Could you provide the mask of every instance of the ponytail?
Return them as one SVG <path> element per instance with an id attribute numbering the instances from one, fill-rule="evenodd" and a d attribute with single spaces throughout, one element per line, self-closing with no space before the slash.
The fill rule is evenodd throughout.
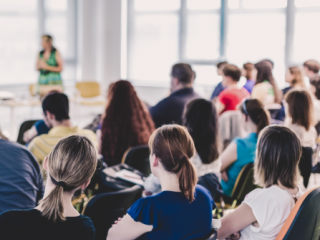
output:
<path id="1" fill-rule="evenodd" d="M 260 115 L 259 113 L 257 116 L 257 120 L 258 120 L 256 124 L 257 124 L 257 135 L 259 135 L 259 134 L 262 130 L 263 129 L 267 126 L 269 125 L 269 118 L 268 114 L 265 109 L 261 109 Z"/>
<path id="2" fill-rule="evenodd" d="M 179 178 L 179 186 L 181 191 L 186 197 L 189 201 L 191 203 L 194 199 L 195 186 L 196 186 L 198 180 L 197 177 L 194 167 L 190 161 L 188 157 L 184 156 L 181 162 L 182 166 L 178 174 Z"/>
<path id="3" fill-rule="evenodd" d="M 40 204 L 42 209 L 42 215 L 48 219 L 50 221 L 55 222 L 60 221 L 64 221 L 65 219 L 64 215 L 63 198 L 63 187 L 58 185 L 57 184 L 53 190 L 52 190 L 48 196 L 41 200 Z"/>

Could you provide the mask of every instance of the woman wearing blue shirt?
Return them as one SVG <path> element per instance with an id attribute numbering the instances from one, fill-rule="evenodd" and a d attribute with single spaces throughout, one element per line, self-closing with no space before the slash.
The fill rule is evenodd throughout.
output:
<path id="1" fill-rule="evenodd" d="M 178 125 L 173 124 L 171 125 L 165 125 L 157 129 L 151 136 L 149 142 L 150 154 L 150 163 L 152 172 L 160 181 L 162 190 L 159 194 L 140 199 L 133 204 L 126 215 L 109 230 L 107 240 L 119 239 L 126 240 L 133 239 L 146 240 L 150 239 L 155 240 L 174 240 L 181 239 L 188 240 L 201 238 L 206 236 L 211 232 L 212 210 L 215 206 L 210 194 L 205 188 L 196 185 L 197 179 L 195 170 L 189 159 L 194 155 L 195 149 L 193 141 L 186 128 Z"/>
<path id="2" fill-rule="evenodd" d="M 242 125 L 245 131 L 249 133 L 246 138 L 235 138 L 230 144 L 223 152 L 220 157 L 222 165 L 221 168 L 221 176 L 222 180 L 221 183 L 224 194 L 231 196 L 234 185 L 239 174 L 243 167 L 247 164 L 252 163 L 255 161 L 258 136 L 261 130 L 265 127 L 269 125 L 269 116 L 265 109 L 263 105 L 259 100 L 255 99 L 247 99 L 241 104 L 240 109 L 242 116 Z"/>

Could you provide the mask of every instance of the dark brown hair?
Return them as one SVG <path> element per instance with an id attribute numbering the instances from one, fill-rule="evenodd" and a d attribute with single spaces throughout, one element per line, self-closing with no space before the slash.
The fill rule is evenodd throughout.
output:
<path id="1" fill-rule="evenodd" d="M 264 128 L 259 136 L 257 147 L 257 156 L 254 165 L 254 176 L 256 184 L 265 187 L 269 187 L 275 184 L 276 185 L 280 182 L 283 186 L 291 189 L 295 188 L 298 180 L 299 172 L 298 166 L 302 153 L 302 149 L 300 141 L 294 132 L 287 127 L 275 125 Z"/>
<path id="2" fill-rule="evenodd" d="M 249 62 L 244 64 L 243 63 L 243 67 L 246 71 L 246 76 L 245 76 L 247 80 L 251 80 L 253 79 L 252 72 L 254 68 L 254 64 L 253 64 Z"/>
<path id="3" fill-rule="evenodd" d="M 194 142 L 193 142 L 192 138 L 185 127 L 175 124 L 169 125 L 164 125 L 154 131 L 150 138 L 149 142 L 149 146 L 151 154 L 155 154 L 159 158 L 161 163 L 166 171 L 174 173 L 178 175 L 179 181 L 179 186 L 182 193 L 188 198 L 189 202 L 192 202 L 194 199 L 195 188 L 197 183 L 197 177 L 196 172 L 193 165 L 190 161 L 190 158 L 194 156 L 195 152 Z"/>
<path id="4" fill-rule="evenodd" d="M 225 61 L 221 61 L 223 62 L 219 62 L 216 66 L 218 69 L 222 68 L 229 63 Z"/>
<path id="5" fill-rule="evenodd" d="M 319 62 L 318 62 L 315 60 L 308 60 L 304 62 L 303 65 L 303 66 L 308 68 L 309 70 L 315 72 L 313 73 L 318 73 L 320 69 L 320 65 Z"/>
<path id="6" fill-rule="evenodd" d="M 259 62 L 254 65 L 257 70 L 257 76 L 255 84 L 258 84 L 263 82 L 266 80 L 272 85 L 275 96 L 275 102 L 277 103 L 281 103 L 282 97 L 282 93 L 279 89 L 276 83 L 272 73 L 272 70 L 269 63 L 265 60 Z"/>
<path id="7" fill-rule="evenodd" d="M 306 86 L 305 87 L 304 76 L 302 70 L 299 66 L 291 66 L 293 67 L 289 67 L 288 69 L 290 73 L 290 74 L 294 76 L 294 79 L 292 81 L 291 86 L 294 86 L 298 84 L 302 87 L 305 88 Z"/>
<path id="8" fill-rule="evenodd" d="M 292 90 L 286 94 L 285 99 L 288 104 L 288 112 L 292 120 L 292 123 L 295 124 L 302 126 L 308 131 L 310 127 L 313 123 L 313 102 L 311 97 L 308 91 L 306 90 Z"/>
<path id="9" fill-rule="evenodd" d="M 219 157 L 218 144 L 218 118 L 216 108 L 212 103 L 213 102 L 203 99 L 194 99 L 189 102 L 185 108 L 183 116 L 183 123 L 188 129 L 190 134 L 193 139 L 197 153 L 199 154 L 200 158 L 203 163 L 207 164 L 211 163 Z"/>
<path id="10" fill-rule="evenodd" d="M 312 78 L 312 80 L 310 80 L 310 84 L 315 87 L 315 95 L 318 100 L 320 100 L 320 76 L 315 76 L 317 77 Z"/>
<path id="11" fill-rule="evenodd" d="M 262 129 L 269 125 L 269 114 L 264 108 L 263 104 L 257 99 L 248 99 L 244 101 L 240 107 L 241 112 L 250 117 L 250 118 L 257 126 L 257 136 L 262 130 Z"/>
<path id="12" fill-rule="evenodd" d="M 241 71 L 237 66 L 229 64 L 228 64 L 223 68 L 222 72 L 223 70 L 223 75 L 226 76 L 227 76 L 231 77 L 234 81 L 238 82 L 240 79 L 241 75 Z"/>
<path id="13" fill-rule="evenodd" d="M 128 148 L 147 144 L 150 136 L 155 129 L 153 121 L 148 110 L 140 100 L 137 95 L 131 83 L 124 80 L 120 80 L 110 85 L 108 101 L 103 120 L 102 119 L 101 136 L 101 153 L 104 157 L 104 161 L 110 166 L 115 165 L 120 163 L 124 153 Z"/>
<path id="14" fill-rule="evenodd" d="M 171 75 L 173 78 L 177 78 L 182 84 L 191 84 L 195 77 L 195 73 L 192 69 L 190 65 L 185 63 L 179 63 L 172 66 Z"/>
<path id="15" fill-rule="evenodd" d="M 42 215 L 46 217 L 49 220 L 54 222 L 65 220 L 64 214 L 63 197 L 63 192 L 74 192 L 82 186 L 80 185 L 86 184 L 92 177 L 97 167 L 98 158 L 97 153 L 95 148 L 89 139 L 83 136 L 73 135 L 60 140 L 47 157 L 47 167 L 48 178 L 50 177 L 55 187 L 45 198 L 40 201 L 40 206 L 42 210 Z"/>

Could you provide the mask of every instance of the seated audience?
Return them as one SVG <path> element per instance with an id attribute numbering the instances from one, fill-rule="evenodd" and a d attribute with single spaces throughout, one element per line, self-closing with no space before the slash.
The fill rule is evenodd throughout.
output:
<path id="1" fill-rule="evenodd" d="M 50 129 L 46 124 L 44 120 L 39 120 L 31 127 L 32 128 L 28 130 L 24 133 L 23 140 L 24 142 L 28 143 L 35 137 L 44 134 L 49 134 L 47 133 L 51 130 Z"/>
<path id="2" fill-rule="evenodd" d="M 72 239 L 95 240 L 95 230 L 92 221 L 87 217 L 80 215 L 73 206 L 71 200 L 76 190 L 81 189 L 85 189 L 88 185 L 96 169 L 97 163 L 97 156 L 96 149 L 87 137 L 75 136 L 70 136 L 59 141 L 53 149 L 51 153 L 45 158 L 43 165 L 48 177 L 46 183 L 44 197 L 36 208 L 25 210 L 14 210 L 5 212 L 0 215 L 0 225 L 1 239 L 5 240 L 18 239 L 39 239 L 66 240 Z"/>
<path id="3" fill-rule="evenodd" d="M 306 90 L 293 90 L 288 93 L 285 97 L 287 104 L 285 126 L 286 126 L 296 133 L 298 137 L 301 142 L 302 147 L 306 148 L 310 148 L 311 153 L 313 148 L 316 144 L 317 133 L 314 124 L 313 111 L 314 109 L 312 99 L 308 91 Z M 300 171 L 303 178 L 305 187 L 307 187 L 309 180 L 311 172 L 312 166 L 312 159 L 308 159 L 302 158 L 299 164 Z"/>
<path id="4" fill-rule="evenodd" d="M 2 137 L 0 137 L 0 203 L 0 213 L 8 210 L 17 209 L 25 209 L 34 208 L 42 197 L 43 193 L 43 183 L 39 165 L 38 164 L 30 152 L 19 144 L 10 142 Z"/>
<path id="5" fill-rule="evenodd" d="M 274 105 L 277 104 L 279 109 L 282 98 L 282 94 L 280 90 L 278 88 L 275 80 L 272 73 L 271 64 L 267 61 L 263 60 L 254 65 L 257 70 L 256 82 L 251 94 L 251 97 L 255 99 L 259 99 L 267 108 L 274 108 Z"/>
<path id="6" fill-rule="evenodd" d="M 134 88 L 130 82 L 122 80 L 112 83 L 108 91 L 108 101 L 102 121 L 101 131 L 97 131 L 98 139 L 101 134 L 101 139 L 100 150 L 105 162 L 110 166 L 120 164 L 124 154 L 129 148 L 148 144 L 149 137 L 150 137 L 155 128 L 152 119 L 148 110 L 138 97 Z"/>
<path id="7" fill-rule="evenodd" d="M 221 227 L 218 231 L 218 239 L 223 239 L 236 233 L 237 237 L 231 239 L 252 240 L 263 240 L 267 239 L 274 240 L 288 217 L 297 200 L 302 194 L 297 186 L 298 174 L 298 165 L 302 151 L 300 142 L 296 135 L 288 128 L 282 126 L 272 125 L 262 130 L 259 137 L 257 148 L 257 156 L 255 164 L 254 175 L 255 182 L 264 188 L 254 190 L 248 194 L 242 204 L 233 212 L 222 218 Z"/>
<path id="8" fill-rule="evenodd" d="M 156 195 L 140 199 L 131 206 L 124 218 L 112 227 L 108 233 L 107 240 L 120 239 L 124 240 L 128 239 L 164 239 L 168 240 L 185 239 L 197 239 L 202 238 L 210 233 L 212 222 L 212 209 L 215 205 L 208 190 L 200 186 L 196 186 L 197 180 L 196 172 L 190 160 L 195 153 L 194 143 L 186 128 L 175 124 L 173 125 L 166 125 L 159 128 L 150 136 L 149 145 L 151 154 L 150 158 L 150 162 L 152 173 L 160 179 L 162 192 Z"/>
<path id="9" fill-rule="evenodd" d="M 154 106 L 150 108 L 150 113 L 154 121 L 156 128 L 160 127 L 164 124 L 169 124 L 173 123 L 182 124 L 182 116 L 185 105 L 188 101 L 194 98 L 199 98 L 199 95 L 194 91 L 193 86 L 194 79 L 195 75 L 190 65 L 183 63 L 179 63 L 174 65 L 173 66 L 171 72 L 171 95 L 164 99 Z"/>
<path id="10" fill-rule="evenodd" d="M 88 130 L 84 130 L 77 127 L 73 127 L 69 115 L 69 102 L 68 98 L 65 94 L 61 93 L 52 93 L 47 95 L 44 99 L 42 103 L 42 107 L 44 118 L 45 124 L 51 129 L 47 134 L 43 134 L 34 138 L 30 143 L 28 147 L 35 157 L 39 164 L 41 164 L 45 157 L 50 153 L 53 148 L 61 139 L 70 135 L 82 135 L 88 137 L 95 145 L 97 148 L 96 136 L 92 131 Z"/>
<path id="11" fill-rule="evenodd" d="M 183 119 L 184 126 L 186 126 L 195 144 L 195 155 L 190 158 L 190 160 L 194 166 L 198 177 L 201 177 L 207 174 L 215 174 L 216 176 L 220 176 L 220 168 L 221 164 L 219 160 L 218 139 L 218 122 L 216 110 L 212 102 L 204 99 L 194 99 L 189 102 L 185 108 Z M 144 187 L 148 195 L 160 192 L 161 190 L 160 180 L 152 174 L 146 179 Z M 218 186 L 215 185 L 210 192 L 214 193 Z"/>
<path id="12" fill-rule="evenodd" d="M 246 132 L 249 133 L 247 137 L 243 138 L 235 138 L 228 146 L 223 152 L 220 157 L 222 165 L 221 168 L 222 188 L 225 195 L 231 196 L 234 185 L 238 176 L 242 169 L 246 164 L 253 163 L 256 157 L 256 148 L 258 136 L 262 129 L 269 125 L 269 118 L 268 114 L 265 110 L 263 104 L 259 100 L 255 99 L 246 99 L 239 108 L 242 114 L 241 124 Z"/>
<path id="13" fill-rule="evenodd" d="M 315 60 L 308 60 L 303 63 L 304 74 L 308 77 L 310 81 L 319 76 L 320 64 L 320 63 Z"/>
<path id="14" fill-rule="evenodd" d="M 254 64 L 248 62 L 243 65 L 244 76 L 245 76 L 247 80 L 244 86 L 243 87 L 251 94 L 253 88 L 255 84 L 256 71 L 257 71 L 254 66 Z"/>
<path id="15" fill-rule="evenodd" d="M 284 96 L 289 90 L 290 90 L 293 88 L 306 88 L 303 72 L 299 66 L 292 66 L 294 67 L 289 67 L 286 73 L 285 77 L 285 81 L 290 84 L 290 86 L 285 88 L 282 91 Z"/>
<path id="16" fill-rule="evenodd" d="M 238 83 L 240 79 L 241 75 L 241 71 L 237 66 L 228 64 L 224 67 L 223 72 L 223 85 L 227 88 L 221 92 L 218 98 L 217 104 L 216 105 L 218 114 L 220 114 L 227 111 L 236 110 L 236 109 L 238 105 L 243 99 L 251 97 L 249 93 L 246 89 L 238 87 Z"/>
<path id="17" fill-rule="evenodd" d="M 215 100 L 219 95 L 225 88 L 222 83 L 222 80 L 215 88 L 212 94 L 210 99 L 213 100 Z M 223 77 L 223 68 L 229 63 L 225 61 L 221 62 L 220 62 L 216 65 L 217 69 L 217 75 Z"/>

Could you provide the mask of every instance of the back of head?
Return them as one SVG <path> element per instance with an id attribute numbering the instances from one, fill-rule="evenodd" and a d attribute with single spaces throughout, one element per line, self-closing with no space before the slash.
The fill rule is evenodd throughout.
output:
<path id="1" fill-rule="evenodd" d="M 285 99 L 288 105 L 288 113 L 292 120 L 292 123 L 297 125 L 302 126 L 308 131 L 314 121 L 313 116 L 313 111 L 314 111 L 312 98 L 307 90 L 292 90 L 286 94 Z"/>
<path id="2" fill-rule="evenodd" d="M 129 81 L 119 80 L 111 85 L 108 91 L 108 101 L 102 122 L 101 133 L 101 152 L 109 166 L 119 163 L 120 162 L 125 151 L 130 147 L 138 146 L 147 144 L 149 138 L 155 127 L 152 119 L 148 111 L 138 97 L 137 94 L 132 85 Z"/>
<path id="3" fill-rule="evenodd" d="M 241 75 L 241 71 L 237 66 L 230 64 L 229 64 L 225 66 L 222 71 L 223 71 L 223 75 L 227 77 L 229 77 L 233 79 L 233 81 L 238 82 L 240 79 Z"/>
<path id="4" fill-rule="evenodd" d="M 252 72 L 254 68 L 254 64 L 253 64 L 249 62 L 244 64 L 243 63 L 243 67 L 246 71 L 246 76 L 245 76 L 247 80 L 251 80 L 253 79 Z"/>
<path id="5" fill-rule="evenodd" d="M 221 61 L 223 62 L 219 62 L 216 66 L 218 69 L 222 69 L 229 63 L 226 61 Z"/>
<path id="6" fill-rule="evenodd" d="M 310 84 L 314 87 L 315 95 L 318 100 L 320 100 L 320 76 L 316 76 L 316 77 L 310 80 Z"/>
<path id="7" fill-rule="evenodd" d="M 262 59 L 264 60 L 260 60 L 266 62 L 270 67 L 272 70 L 274 67 L 274 62 L 270 59 Z"/>
<path id="8" fill-rule="evenodd" d="M 65 94 L 56 92 L 54 92 L 47 95 L 42 102 L 42 108 L 45 115 L 47 110 L 48 111 L 52 114 L 54 114 L 57 121 L 61 121 L 65 120 L 70 119 L 69 114 L 69 102 L 68 98 Z"/>
<path id="9" fill-rule="evenodd" d="M 96 150 L 90 140 L 82 136 L 73 135 L 59 141 L 47 158 L 47 170 L 48 178 L 50 177 L 52 182 L 56 185 L 52 192 L 40 202 L 43 216 L 54 222 L 64 220 L 63 192 L 66 191 L 74 192 L 75 190 L 79 189 L 81 185 L 86 184 L 92 178 L 97 166 L 97 155 Z"/>
<path id="10" fill-rule="evenodd" d="M 302 153 L 302 149 L 300 141 L 294 132 L 286 127 L 277 125 L 273 125 L 265 128 L 261 133 L 258 140 L 257 149 L 257 156 L 255 162 L 255 171 L 254 176 L 256 184 L 265 187 L 269 187 L 272 185 L 280 183 L 287 188 L 295 188 L 296 186 L 299 174 L 298 165 Z"/>
<path id="11" fill-rule="evenodd" d="M 179 63 L 172 66 L 171 75 L 173 78 L 177 78 L 181 84 L 187 85 L 188 84 L 192 84 L 195 76 L 195 74 L 190 65 L 185 63 Z"/>
<path id="12" fill-rule="evenodd" d="M 306 87 L 304 79 L 304 76 L 302 70 L 299 66 L 291 66 L 293 67 L 289 67 L 290 74 L 294 76 L 294 80 L 293 78 L 292 83 L 293 86 L 298 84 L 299 85 L 304 88 Z"/>
<path id="13" fill-rule="evenodd" d="M 272 73 L 272 69 L 270 63 L 269 63 L 265 60 L 259 62 L 254 65 L 257 70 L 256 84 L 263 83 L 261 82 L 268 81 L 272 86 L 274 91 L 275 97 L 275 101 L 278 103 L 280 103 L 282 99 L 282 95 L 280 91 L 279 90 Z"/>
<path id="14" fill-rule="evenodd" d="M 248 99 L 244 101 L 240 107 L 240 111 L 247 116 L 249 116 L 253 123 L 257 124 L 257 135 L 267 126 L 269 125 L 269 113 L 265 110 L 263 105 L 260 100 L 256 99 Z"/>
<path id="15" fill-rule="evenodd" d="M 189 132 L 193 139 L 197 153 L 198 153 L 203 163 L 208 164 L 214 161 L 219 157 L 218 144 L 218 121 L 217 112 L 215 107 L 212 102 L 204 99 L 194 99 L 188 103 L 185 109 L 183 117 L 183 124 L 188 128 Z"/>
<path id="16" fill-rule="evenodd" d="M 194 198 L 195 187 L 197 182 L 197 178 L 195 170 L 191 162 L 190 163 L 190 158 L 194 156 L 195 150 L 194 144 L 192 139 L 186 128 L 176 124 L 170 125 L 164 125 L 154 131 L 150 138 L 149 142 L 149 146 L 151 154 L 155 154 L 159 158 L 161 163 L 166 171 L 177 174 L 179 179 L 179 186 L 181 191 L 189 200 L 189 202 L 193 202 Z"/>
<path id="17" fill-rule="evenodd" d="M 320 65 L 319 62 L 318 62 L 315 60 L 308 60 L 304 62 L 303 65 L 305 67 L 309 69 L 307 70 L 314 72 L 314 73 L 318 73 L 320 69 Z"/>

